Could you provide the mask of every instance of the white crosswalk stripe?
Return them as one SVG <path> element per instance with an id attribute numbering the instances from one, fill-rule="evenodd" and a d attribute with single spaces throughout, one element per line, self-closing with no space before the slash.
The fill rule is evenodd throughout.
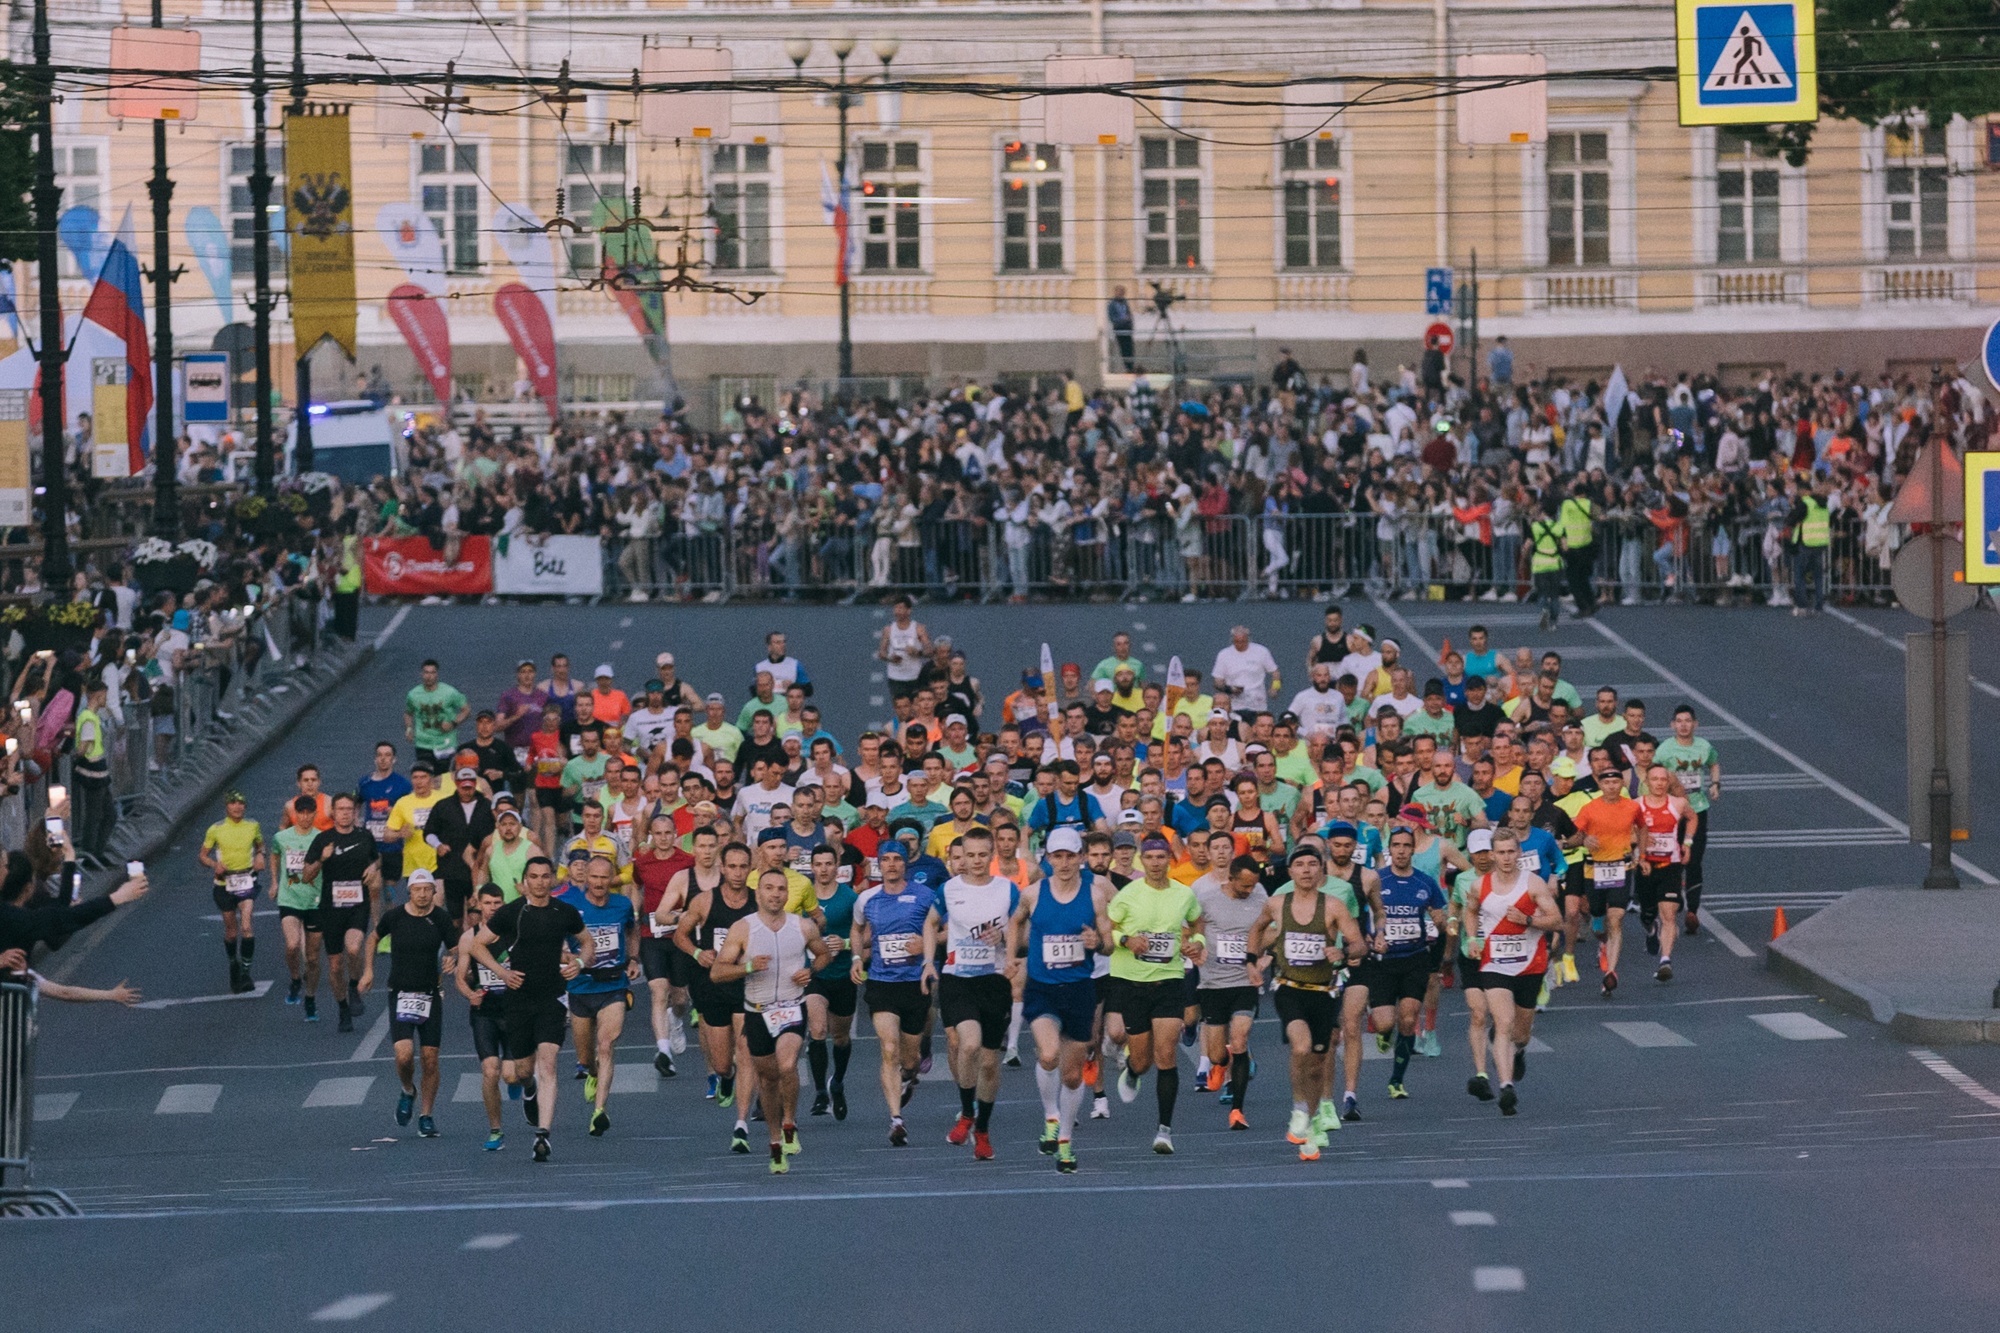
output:
<path id="1" fill-rule="evenodd" d="M 478 1072 L 462 1072 L 459 1076 L 451 1101 L 455 1103 L 476 1103 L 482 1101 L 482 1075 Z"/>
<path id="2" fill-rule="evenodd" d="M 33 1119 L 38 1123 L 58 1121 L 65 1117 L 77 1102 L 80 1094 L 72 1092 L 58 1093 L 39 1093 L 35 1098 Z"/>
<path id="3" fill-rule="evenodd" d="M 213 1112 L 223 1089 L 220 1084 L 184 1084 L 170 1086 L 164 1090 L 155 1109 L 155 1114 L 207 1114 Z"/>
<path id="4" fill-rule="evenodd" d="M 1888 828 L 1811 829 L 1731 830 L 1711 832 L 1707 845 L 1709 850 L 1785 847 L 1868 846 L 1907 845 L 1909 838 Z"/>
<path id="5" fill-rule="evenodd" d="M 1643 1048 L 1693 1047 L 1694 1042 L 1660 1023 L 1649 1021 L 1607 1021 L 1602 1025 L 1635 1047 Z"/>
<path id="6" fill-rule="evenodd" d="M 309 1318 L 315 1322 L 345 1322 L 357 1320 L 375 1312 L 393 1300 L 393 1295 L 386 1293 L 367 1293 L 347 1296 L 331 1303 L 314 1312 Z"/>
<path id="7" fill-rule="evenodd" d="M 1798 772 L 1767 772 L 1747 773 L 1727 772 L 1724 780 L 1725 790 L 1731 794 L 1750 791 L 1783 790 L 1823 788 L 1824 784 L 1810 775 Z"/>
<path id="8" fill-rule="evenodd" d="M 1784 1039 L 1794 1041 L 1806 1041 L 1844 1039 L 1846 1034 L 1807 1014 L 1798 1012 L 1774 1012 L 1748 1015 L 1751 1021 Z"/>
<path id="9" fill-rule="evenodd" d="M 302 1104 L 306 1108 L 357 1106 L 364 1102 L 377 1077 L 371 1075 L 325 1078 L 320 1080 Z"/>

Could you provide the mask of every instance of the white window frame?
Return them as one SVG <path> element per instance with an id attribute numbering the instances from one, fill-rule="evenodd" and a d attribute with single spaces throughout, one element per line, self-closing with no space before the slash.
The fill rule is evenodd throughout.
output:
<path id="1" fill-rule="evenodd" d="M 1718 158 L 1720 133 L 1716 127 L 1697 128 L 1691 138 L 1695 256 L 1698 265 L 1722 266 L 1719 256 L 1720 200 L 1717 175 L 1724 165 Z M 1769 160 L 1779 173 L 1779 258 L 1767 261 L 1749 259 L 1728 264 L 1731 269 L 1804 264 L 1808 253 L 1807 175 L 1805 169 L 1794 167 L 1780 154 Z"/>
<path id="2" fill-rule="evenodd" d="M 1562 265 L 1562 272 L 1601 272 L 1629 267 L 1637 262 L 1637 236 L 1633 221 L 1637 204 L 1633 148 L 1634 127 L 1630 119 L 1619 119 L 1599 114 L 1552 114 L 1548 118 L 1548 132 L 1605 132 L 1610 171 L 1610 260 L 1606 266 Z M 1521 188 L 1522 250 L 1526 268 L 1550 269 L 1547 239 L 1547 143 L 1533 143 L 1521 155 Z"/>
<path id="3" fill-rule="evenodd" d="M 920 202 L 914 206 L 917 215 L 918 265 L 914 268 L 895 266 L 894 207 L 882 209 L 889 221 L 888 236 L 890 267 L 870 269 L 866 266 L 867 228 L 870 208 L 863 187 L 871 180 L 885 180 L 897 188 L 914 186 L 920 198 L 930 193 L 933 164 L 932 146 L 928 134 L 905 132 L 863 134 L 854 138 L 850 149 L 856 163 L 856 187 L 851 197 L 853 216 L 849 225 L 860 228 L 856 262 L 852 275 L 855 279 L 883 279 L 931 276 L 934 264 L 931 204 Z M 868 144 L 891 144 L 890 169 L 885 173 L 870 173 L 865 165 L 865 149 Z M 917 147 L 918 167 L 913 171 L 895 168 L 893 144 L 914 143 Z"/>
<path id="4" fill-rule="evenodd" d="M 1862 237 L 1864 254 L 1869 263 L 1928 264 L 1973 259 L 1976 248 L 1976 185 L 1980 173 L 1978 127 L 1959 116 L 1945 126 L 1945 163 L 1947 171 L 1947 248 L 1943 255 L 1890 256 L 1887 239 L 1889 210 L 1886 188 L 1887 157 L 1885 128 L 1877 126 L 1864 128 L 1860 145 L 1862 173 Z M 1911 120 L 1922 123 L 1921 113 L 1913 115 Z"/>
<path id="5" fill-rule="evenodd" d="M 475 148 L 483 170 L 491 170 L 492 160 L 487 141 L 460 137 L 412 142 L 410 160 L 411 197 L 421 204 L 423 185 L 442 181 L 447 189 L 470 184 L 476 192 L 473 214 L 478 240 L 478 267 L 470 271 L 457 266 L 453 236 L 449 230 L 442 233 L 448 278 L 469 278 L 486 271 L 492 261 L 487 233 L 490 204 L 480 172 L 465 172 L 455 168 L 457 153 L 460 148 Z M 426 175 L 422 169 L 422 152 L 427 147 L 441 147 L 449 154 L 454 165 L 452 171 L 439 175 Z"/>
<path id="6" fill-rule="evenodd" d="M 703 148 L 704 198 L 711 210 L 711 220 L 707 229 L 710 235 L 709 261 L 716 266 L 716 272 L 751 275 L 775 274 L 782 271 L 782 164 L 779 146 L 762 139 L 732 138 L 710 143 Z M 713 222 L 713 198 L 717 182 L 713 160 L 714 149 L 727 146 L 736 148 L 739 152 L 751 148 L 763 148 L 768 154 L 767 166 L 762 173 L 736 173 L 731 180 L 761 179 L 767 188 L 768 229 L 765 241 L 769 263 L 764 267 L 724 269 L 720 267 L 716 242 L 719 233 Z"/>
<path id="7" fill-rule="evenodd" d="M 601 160 L 601 150 L 607 145 L 595 138 L 581 142 L 565 137 L 558 141 L 565 214 L 582 227 L 590 227 L 593 207 L 584 204 L 577 193 L 576 184 L 587 180 L 597 191 L 600 197 L 610 193 L 629 205 L 636 145 L 629 139 L 617 146 L 624 148 L 623 166 L 614 189 L 606 188 L 613 184 L 599 172 L 579 173 L 571 170 L 570 153 L 572 148 L 590 148 L 594 160 Z M 601 242 L 590 236 L 565 237 L 562 245 L 563 265 L 573 277 L 584 279 L 596 278 L 601 273 L 602 257 Z M 597 261 L 588 272 L 579 271 L 572 261 L 572 247 L 579 243 L 590 245 Z"/>
<path id="8" fill-rule="evenodd" d="M 1293 268 L 1286 264 L 1286 185 L 1293 178 L 1323 177 L 1327 173 L 1322 167 L 1288 171 L 1284 164 L 1286 143 L 1275 145 L 1273 156 L 1273 272 L 1280 275 L 1302 275 L 1318 273 L 1351 273 L 1354 268 L 1354 211 L 1352 205 L 1352 135 L 1340 130 L 1330 129 L 1314 135 L 1309 143 L 1332 142 L 1337 146 L 1339 165 L 1331 172 L 1339 181 L 1340 203 L 1338 230 L 1340 263 L 1332 268 L 1315 265 Z"/>
<path id="9" fill-rule="evenodd" d="M 1010 172 L 1006 166 L 1006 146 L 1015 142 L 1040 145 L 1041 124 L 1022 124 L 1020 133 L 994 135 L 992 154 L 993 185 L 995 205 L 993 223 L 993 265 L 996 276 L 1015 279 L 1074 275 L 1076 262 L 1076 191 L 1073 168 L 1079 149 L 1064 145 L 1052 145 L 1060 154 L 1057 167 L 1040 171 Z M 1054 182 L 1061 188 L 1062 263 L 1054 267 L 1006 268 L 1006 181 L 1013 176 L 1026 176 L 1032 185 Z M 1031 205 L 1029 212 L 1031 224 L 1037 209 Z M 1032 259 L 1035 242 L 1031 235 L 1029 242 Z"/>
<path id="10" fill-rule="evenodd" d="M 1132 152 L 1133 250 L 1135 272 L 1151 275 L 1209 275 L 1214 272 L 1213 195 L 1214 145 L 1175 130 L 1163 128 L 1138 135 Z M 1193 267 L 1171 263 L 1161 268 L 1146 263 L 1147 215 L 1144 190 L 1149 175 L 1144 165 L 1144 141 L 1152 138 L 1166 138 L 1169 142 L 1188 138 L 1197 144 L 1200 165 L 1193 172 L 1198 184 L 1198 210 L 1197 243 L 1200 261 Z M 1169 179 L 1179 177 L 1189 169 L 1172 166 Z"/>
<path id="11" fill-rule="evenodd" d="M 232 248 L 232 285 L 246 290 L 255 284 L 252 263 L 247 259 L 240 266 L 234 262 L 233 252 L 237 242 L 233 231 L 238 214 L 232 196 L 234 186 L 240 182 L 247 191 L 249 172 L 234 171 L 233 156 L 239 150 L 249 154 L 253 146 L 249 139 L 225 141 L 220 147 L 218 211 Z M 275 138 L 267 146 L 267 162 L 272 172 L 271 203 L 279 207 L 271 216 L 270 242 L 272 266 L 281 268 L 286 262 L 289 235 L 286 208 L 288 200 L 282 138 Z M 254 217 L 247 206 L 240 216 Z M 247 238 L 242 244 L 247 248 L 252 244 Z"/>
<path id="12" fill-rule="evenodd" d="M 100 230 L 108 233 L 118 221 L 107 215 L 111 204 L 110 140 L 106 137 L 57 133 L 53 141 L 57 162 L 57 183 L 61 190 L 59 211 L 86 205 L 72 194 L 72 185 L 87 184 L 96 191 L 87 204 L 99 213 Z M 83 273 L 67 245 L 58 245 L 59 277 L 64 280 L 78 279 L 89 281 L 96 279 L 96 273 Z M 72 152 L 79 148 L 95 151 L 96 170 L 81 177 L 68 170 Z"/>

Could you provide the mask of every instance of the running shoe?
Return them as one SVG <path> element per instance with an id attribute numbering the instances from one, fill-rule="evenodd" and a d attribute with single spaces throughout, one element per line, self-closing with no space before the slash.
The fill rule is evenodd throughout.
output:
<path id="1" fill-rule="evenodd" d="M 551 1157 L 550 1142 L 548 1136 L 543 1132 L 536 1135 L 533 1151 L 533 1160 L 537 1163 L 548 1163 Z"/>
<path id="2" fill-rule="evenodd" d="M 1550 974 L 1546 974 L 1536 1002 L 1536 1011 L 1546 1010 L 1551 999 L 1552 989 L 1548 976 Z"/>
<path id="3" fill-rule="evenodd" d="M 1617 988 L 1619 983 L 1616 971 L 1608 971 L 1604 977 L 1602 987 L 1603 998 L 1609 999 Z"/>
<path id="4" fill-rule="evenodd" d="M 1172 1155 L 1174 1151 L 1170 1127 L 1161 1124 L 1157 1130 L 1152 1143 L 1153 1152 L 1160 1155 Z"/>
<path id="5" fill-rule="evenodd" d="M 337 1033 L 352 1033 L 354 1029 L 351 1010 L 347 1005 L 343 1004 L 340 1008 L 337 1025 Z"/>
<path id="6" fill-rule="evenodd" d="M 1128 1068 L 1121 1071 L 1117 1080 L 1117 1089 L 1120 1101 L 1129 1104 L 1135 1101 L 1140 1090 L 1140 1080 Z"/>
<path id="7" fill-rule="evenodd" d="M 732 1128 L 731 1134 L 730 1149 L 732 1153 L 746 1155 L 750 1152 L 747 1129 L 744 1125 L 738 1124 Z"/>
<path id="8" fill-rule="evenodd" d="M 960 1115 L 947 1135 L 947 1143 L 953 1146 L 964 1146 L 973 1131 L 974 1121 L 971 1117 Z"/>
<path id="9" fill-rule="evenodd" d="M 1097 1083 L 1100 1069 L 1098 1057 L 1094 1052 L 1085 1059 L 1082 1068 L 1082 1084 L 1094 1087 Z"/>
<path id="10" fill-rule="evenodd" d="M 994 1159 L 994 1150 L 989 1133 L 981 1131 L 976 1131 L 973 1137 L 973 1153 L 975 1160 L 989 1161 Z"/>
<path id="11" fill-rule="evenodd" d="M 1566 953 L 1562 959 L 1563 981 L 1567 983 L 1574 983 L 1580 981 L 1580 976 L 1573 953 Z"/>
<path id="12" fill-rule="evenodd" d="M 415 1093 L 406 1091 L 400 1094 L 397 1103 L 395 1113 L 395 1123 L 400 1126 L 408 1126 L 411 1120 L 415 1102 Z"/>
<path id="13" fill-rule="evenodd" d="M 417 1118 L 417 1128 L 419 1137 L 428 1138 L 440 1137 L 433 1116 L 425 1115 Z"/>
<path id="14" fill-rule="evenodd" d="M 300 978 L 293 978 L 290 982 L 285 1004 L 295 1006 L 301 1002 L 302 982 Z"/>
<path id="15" fill-rule="evenodd" d="M 500 1151 L 504 1146 L 505 1137 L 501 1130 L 492 1129 L 486 1137 L 482 1148 L 488 1152 Z"/>
<path id="16" fill-rule="evenodd" d="M 1390 1033 L 1384 1031 L 1375 1033 L 1375 1043 L 1378 1053 L 1387 1054 L 1390 1050 L 1393 1043 Z"/>
<path id="17" fill-rule="evenodd" d="M 518 1083 L 504 1083 L 508 1100 L 517 1101 L 521 1100 L 523 1095 L 522 1085 Z"/>
<path id="18" fill-rule="evenodd" d="M 893 1117 L 888 1138 L 891 1146 L 898 1147 L 906 1146 L 908 1141 L 906 1126 L 900 1117 Z"/>
<path id="19" fill-rule="evenodd" d="M 1427 1057 L 1436 1058 L 1441 1057 L 1442 1051 L 1440 1039 L 1436 1029 L 1429 1029 L 1419 1034 L 1417 1039 L 1416 1048 L 1418 1053 Z"/>
<path id="20" fill-rule="evenodd" d="M 1468 1079 L 1466 1087 L 1468 1094 L 1483 1102 L 1493 1100 L 1495 1095 L 1487 1075 L 1483 1073 L 1476 1073 Z"/>
<path id="21" fill-rule="evenodd" d="M 536 1129 L 539 1133 L 539 1116 L 538 1099 L 532 1095 L 527 1095 L 521 1100 L 525 1119 L 531 1129 Z"/>
<path id="22" fill-rule="evenodd" d="M 792 1124 L 782 1125 L 780 1145 L 783 1152 L 788 1156 L 796 1155 L 802 1152 L 802 1144 L 799 1137 L 796 1125 Z"/>
<path id="23" fill-rule="evenodd" d="M 657 1053 L 653 1063 L 657 1073 L 662 1077 L 675 1077 L 677 1072 L 670 1054 L 663 1051 Z"/>
<path id="24" fill-rule="evenodd" d="M 670 1016 L 669 1048 L 670 1054 L 679 1055 L 686 1051 L 687 1041 L 684 1023 L 676 1016 Z"/>
<path id="25" fill-rule="evenodd" d="M 1317 1139 L 1310 1137 L 1299 1142 L 1298 1151 L 1299 1160 L 1308 1162 L 1319 1161 L 1321 1145 Z"/>
<path id="26" fill-rule="evenodd" d="M 827 1115 L 830 1109 L 830 1098 L 826 1092 L 818 1092 L 815 1096 L 809 1111 L 810 1115 L 816 1117 Z"/>
<path id="27" fill-rule="evenodd" d="M 734 1106 L 736 1100 L 735 1089 L 733 1083 L 726 1091 L 718 1084 L 716 1100 L 718 1107 L 726 1109 Z"/>
<path id="28" fill-rule="evenodd" d="M 833 1115 L 836 1121 L 844 1121 L 847 1115 L 848 1107 L 844 1092 L 844 1085 L 842 1081 L 836 1080 L 831 1083 L 829 1088 Z"/>
<path id="29" fill-rule="evenodd" d="M 602 1137 L 610 1127 L 610 1123 L 607 1112 L 601 1110 L 596 1110 L 589 1120 L 589 1132 L 592 1137 Z"/>
<path id="30" fill-rule="evenodd" d="M 1685 933 L 1690 936 L 1698 935 L 1700 931 L 1700 925 L 1698 915 L 1694 910 L 1690 909 L 1684 914 L 1683 923 Z"/>
<path id="31" fill-rule="evenodd" d="M 1249 1129 L 1249 1123 L 1243 1112 L 1238 1109 L 1231 1109 L 1228 1120 L 1228 1126 L 1231 1131 L 1244 1131 Z"/>
<path id="32" fill-rule="evenodd" d="M 1654 976 L 1657 982 L 1666 982 L 1671 981 L 1673 974 L 1673 967 L 1670 958 L 1663 958 Z"/>
<path id="33" fill-rule="evenodd" d="M 586 1102 L 595 1102 L 598 1089 L 598 1080 L 596 1074 L 587 1074 L 584 1079 L 583 1098 Z"/>
<path id="34" fill-rule="evenodd" d="M 1220 1092 L 1226 1085 L 1228 1081 L 1228 1072 L 1226 1066 L 1218 1065 L 1211 1067 L 1207 1074 L 1206 1083 L 1207 1090 L 1211 1092 Z"/>
<path id="35" fill-rule="evenodd" d="M 1094 1095 L 1090 1118 L 1094 1120 L 1108 1120 L 1110 1117 L 1109 1100 L 1101 1094 Z"/>
<path id="36" fill-rule="evenodd" d="M 1602 973 L 1608 972 L 1610 968 L 1608 949 L 1601 943 L 1598 952 L 1598 970 Z"/>
<path id="37" fill-rule="evenodd" d="M 590 1077 L 589 1071 L 586 1065 L 582 1061 L 575 1062 L 575 1069 L 573 1077 L 576 1080 L 583 1080 Z"/>
<path id="38" fill-rule="evenodd" d="M 1322 1099 L 1315 1107 L 1310 1122 L 1312 1131 L 1319 1132 L 1337 1131 L 1342 1123 L 1332 1101 Z"/>
<path id="39" fill-rule="evenodd" d="M 1306 1143 L 1310 1137 L 1311 1119 L 1308 1112 L 1295 1108 L 1291 1114 L 1286 1137 L 1289 1144 L 1300 1145 Z"/>
<path id="40" fill-rule="evenodd" d="M 1660 939 L 1656 930 L 1648 930 L 1645 934 L 1645 948 L 1648 955 L 1657 956 L 1660 951 Z"/>
<path id="41" fill-rule="evenodd" d="M 305 996 L 302 1001 L 304 1012 L 304 1021 L 310 1023 L 319 1022 L 319 1017 L 317 1009 L 316 998 L 311 996 Z"/>
<path id="42" fill-rule="evenodd" d="M 1003 1061 L 1005 1067 L 1016 1069 L 1022 1068 L 1023 1064 L 1019 1056 L 1018 1052 L 1010 1052 Z"/>
<path id="43" fill-rule="evenodd" d="M 1038 1141 L 1038 1149 L 1042 1155 L 1052 1155 L 1056 1152 L 1059 1139 L 1060 1122 L 1056 1119 L 1046 1119 L 1043 1132 Z"/>
<path id="44" fill-rule="evenodd" d="M 1077 1159 L 1070 1140 L 1063 1140 L 1058 1144 L 1056 1152 L 1056 1166 L 1059 1173 L 1068 1174 L 1074 1174 L 1077 1168 Z"/>
<path id="45" fill-rule="evenodd" d="M 933 1066 L 933 1057 L 927 1053 L 921 1056 L 918 1068 L 918 1075 L 924 1075 L 930 1073 Z"/>
<path id="46" fill-rule="evenodd" d="M 775 1175 L 789 1173 L 789 1159 L 782 1149 L 774 1146 L 775 1150 L 772 1155 L 768 1167 L 769 1173 Z"/>
<path id="47" fill-rule="evenodd" d="M 1512 1116 L 1517 1113 L 1518 1097 L 1516 1091 L 1512 1085 L 1505 1085 L 1501 1090 L 1499 1096 L 1499 1108 L 1503 1116 Z"/>
<path id="48" fill-rule="evenodd" d="M 906 1107 L 910 1102 L 919 1083 L 919 1077 L 906 1070 L 903 1076 L 899 1108 Z"/>
<path id="49" fill-rule="evenodd" d="M 1362 1118 L 1355 1095 L 1350 1093 L 1343 1096 L 1342 1103 L 1341 1120 L 1348 1122 L 1359 1122 Z"/>
<path id="50" fill-rule="evenodd" d="M 704 1096 L 706 1100 L 713 1100 L 717 1097 L 719 1084 L 719 1076 L 711 1072 L 707 1077 L 706 1090 Z"/>
<path id="51" fill-rule="evenodd" d="M 1397 1082 L 1392 1082 L 1388 1085 L 1388 1095 L 1391 1100 L 1407 1099 L 1409 1095 L 1404 1084 Z"/>
<path id="52" fill-rule="evenodd" d="M 1180 1040 L 1180 1047 L 1192 1049 L 1197 1039 L 1197 1031 L 1195 1027 L 1190 1025 L 1184 1025 Z"/>

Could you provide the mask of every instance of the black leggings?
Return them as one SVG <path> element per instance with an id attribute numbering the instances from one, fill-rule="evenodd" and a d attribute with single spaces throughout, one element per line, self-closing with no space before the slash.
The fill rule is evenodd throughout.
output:
<path id="1" fill-rule="evenodd" d="M 1707 841 L 1710 811 L 1705 810 L 1696 813 L 1696 827 L 1686 859 L 1683 889 L 1686 911 L 1693 912 L 1699 909 L 1703 887 L 1703 861 Z"/>

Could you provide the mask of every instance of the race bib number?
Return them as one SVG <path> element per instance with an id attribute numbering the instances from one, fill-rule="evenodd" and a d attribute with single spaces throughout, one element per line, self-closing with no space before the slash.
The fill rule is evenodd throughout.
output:
<path id="1" fill-rule="evenodd" d="M 518 767 L 526 767 L 530 752 L 528 747 L 522 746 L 511 747 Z"/>
<path id="2" fill-rule="evenodd" d="M 787 1028 L 802 1023 L 802 1006 L 799 1001 L 772 1004 L 759 1012 L 769 1032 L 774 1038 Z"/>
<path id="3" fill-rule="evenodd" d="M 1080 935 L 1053 935 L 1042 938 L 1042 957 L 1045 965 L 1051 967 L 1068 967 L 1079 966 L 1084 963 L 1086 952 Z"/>
<path id="4" fill-rule="evenodd" d="M 228 872 L 225 877 L 226 891 L 232 896 L 239 899 L 247 899 L 253 897 L 256 891 L 256 882 L 254 872 L 250 871 Z"/>
<path id="5" fill-rule="evenodd" d="M 283 865 L 286 875 L 296 877 L 303 873 L 305 865 L 306 855 L 303 849 L 286 850 L 283 854 Z"/>
<path id="6" fill-rule="evenodd" d="M 605 782 L 601 779 L 584 779 L 580 784 L 580 794 L 582 799 L 586 801 L 596 801 L 604 790 Z"/>
<path id="7" fill-rule="evenodd" d="M 559 755 L 552 755 L 539 757 L 536 764 L 537 777 L 551 779 L 559 778 L 565 763 Z"/>
<path id="8" fill-rule="evenodd" d="M 428 819 L 434 807 L 426 807 L 412 809 L 410 817 L 410 821 L 414 829 L 420 832 L 426 829 Z"/>
<path id="9" fill-rule="evenodd" d="M 1495 963 L 1527 962 L 1533 954 L 1533 943 L 1528 935 L 1524 934 L 1488 937 L 1489 960 Z"/>
<path id="10" fill-rule="evenodd" d="M 1622 862 L 1609 862 L 1607 863 L 1593 863 L 1591 867 L 1591 877 L 1594 883 L 1601 887 L 1609 888 L 1622 886 L 1626 876 L 1626 865 Z"/>
<path id="11" fill-rule="evenodd" d="M 1536 852 L 1525 852 L 1521 853 L 1520 864 L 1528 873 L 1539 876 L 1542 872 L 1540 853 Z"/>
<path id="12" fill-rule="evenodd" d="M 1386 940 L 1392 943 L 1412 942 L 1422 935 L 1420 923 L 1417 919 L 1391 917 L 1384 922 L 1383 935 Z"/>
<path id="13" fill-rule="evenodd" d="M 397 1022 L 413 1025 L 426 1022 L 432 1014 L 433 997 L 427 994 L 406 992 L 398 992 L 395 1001 L 395 1017 Z"/>
<path id="14" fill-rule="evenodd" d="M 992 945 L 979 941 L 967 941 L 957 948 L 951 961 L 952 965 L 962 968 L 990 968 L 994 963 L 995 951 Z"/>
<path id="15" fill-rule="evenodd" d="M 496 973 L 482 964 L 475 964 L 479 988 L 484 991 L 494 992 L 506 990 L 505 981 Z"/>
<path id="16" fill-rule="evenodd" d="M 1326 940 L 1325 935 L 1287 932 L 1284 937 L 1284 947 L 1286 962 L 1296 965 L 1309 965 L 1326 961 Z"/>
<path id="17" fill-rule="evenodd" d="M 899 965 L 909 963 L 921 953 L 921 936 L 911 933 L 896 933 L 877 936 L 875 944 L 878 957 L 886 964 Z"/>
<path id="18" fill-rule="evenodd" d="M 364 899 L 364 885 L 360 880 L 335 881 L 332 887 L 332 900 L 335 907 L 347 908 L 361 905 Z"/>
<path id="19" fill-rule="evenodd" d="M 608 960 L 616 958 L 622 951 L 622 927 L 613 924 L 589 925 L 588 930 L 595 949 L 596 966 L 606 966 Z"/>
<path id="20" fill-rule="evenodd" d="M 1136 957 L 1143 961 L 1154 963 L 1170 963 L 1178 956 L 1178 937 L 1170 933 L 1151 933 L 1144 936 L 1141 948 L 1134 951 Z"/>
<path id="21" fill-rule="evenodd" d="M 1648 832 L 1646 842 L 1646 849 L 1648 856 L 1659 859 L 1671 859 L 1675 854 L 1677 845 L 1674 833 L 1658 833 Z"/>
<path id="22" fill-rule="evenodd" d="M 1227 964 L 1244 964 L 1247 959 L 1247 937 L 1241 933 L 1228 933 L 1217 935 L 1213 941 L 1213 950 L 1216 961 Z"/>
<path id="23" fill-rule="evenodd" d="M 379 842 L 387 840 L 387 823 L 386 818 L 368 820 L 366 825 L 372 837 Z"/>
<path id="24" fill-rule="evenodd" d="M 673 924 L 663 924 L 654 917 L 649 915 L 647 919 L 648 929 L 650 937 L 654 939 L 663 939 L 672 935 L 675 929 Z"/>

